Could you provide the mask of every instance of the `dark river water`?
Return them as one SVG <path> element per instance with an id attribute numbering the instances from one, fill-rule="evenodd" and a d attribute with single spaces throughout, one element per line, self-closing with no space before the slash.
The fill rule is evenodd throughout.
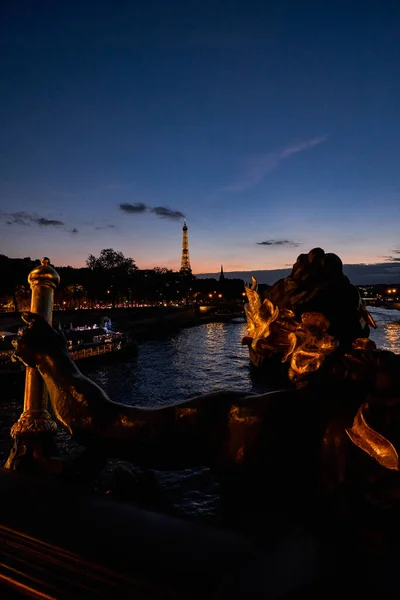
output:
<path id="1" fill-rule="evenodd" d="M 138 355 L 132 361 L 95 371 L 89 374 L 113 399 L 130 404 L 160 405 L 166 402 L 177 401 L 196 395 L 212 391 L 224 389 L 248 390 L 252 389 L 247 348 L 241 345 L 241 339 L 246 333 L 246 323 L 210 323 L 186 329 L 165 339 L 146 342 L 140 345 Z"/>
<path id="2" fill-rule="evenodd" d="M 156 406 L 212 391 L 227 389 L 262 391 L 266 390 L 252 381 L 247 348 L 241 345 L 241 339 L 246 333 L 246 323 L 211 323 L 183 330 L 162 340 L 155 340 L 142 343 L 136 356 L 122 364 L 113 364 L 85 373 L 104 389 L 112 400 L 130 404 L 149 405 Z M 158 482 L 172 504 L 185 514 L 210 516 L 218 510 L 218 496 L 215 482 L 207 469 L 198 469 L 175 473 L 157 473 Z M 380 348 L 390 350 L 400 354 L 400 311 L 370 308 L 378 327 L 370 335 Z M 8 429 L 20 413 L 22 405 L 22 390 L 17 390 L 2 397 L 2 421 L 0 445 L 0 461 L 8 455 Z M 65 442 L 66 436 L 60 431 L 59 440 Z"/>
<path id="3" fill-rule="evenodd" d="M 247 347 L 241 345 L 241 340 L 247 332 L 245 323 L 211 323 L 183 330 L 177 334 L 162 340 L 146 342 L 140 346 L 138 356 L 122 365 L 109 366 L 89 373 L 89 377 L 93 378 L 108 394 L 112 399 L 131 404 L 159 405 L 168 402 L 181 400 L 195 395 L 223 389 L 262 391 L 266 390 L 252 380 Z M 400 354 L 400 311 L 376 308 L 370 310 L 378 326 L 376 330 L 372 329 L 370 337 L 374 340 L 379 348 L 393 351 Z"/>

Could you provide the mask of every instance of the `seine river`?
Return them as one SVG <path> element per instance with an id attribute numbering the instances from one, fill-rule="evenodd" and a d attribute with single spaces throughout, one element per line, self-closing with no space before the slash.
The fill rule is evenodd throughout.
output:
<path id="1" fill-rule="evenodd" d="M 267 388 L 258 387 L 252 380 L 247 348 L 241 345 L 241 339 L 246 333 L 246 323 L 212 323 L 185 329 L 164 339 L 145 342 L 140 345 L 137 355 L 123 364 L 111 365 L 86 373 L 101 386 L 113 400 L 129 404 L 150 405 L 154 406 L 181 400 L 199 394 L 222 389 L 263 391 Z M 211 514 L 216 510 L 217 496 L 211 475 L 205 469 L 174 474 L 159 474 L 159 481 L 172 502 L 187 514 Z M 374 308 L 371 311 L 378 326 L 377 330 L 372 330 L 371 336 L 380 348 L 390 350 L 400 354 L 400 311 Z M 0 460 L 8 454 L 7 430 L 21 410 L 22 395 L 20 390 L 17 397 L 3 398 L 1 415 L 2 419 L 0 446 Z"/>
<path id="2" fill-rule="evenodd" d="M 89 374 L 109 395 L 112 399 L 131 404 L 142 404 L 159 405 L 166 402 L 177 401 L 199 394 L 222 389 L 263 390 L 252 381 L 247 348 L 241 345 L 241 339 L 246 333 L 246 323 L 211 323 L 200 326 L 186 329 L 168 338 L 144 343 L 140 347 L 138 356 L 130 362 L 96 371 Z M 371 337 L 380 349 L 386 349 L 400 354 L 400 311 L 375 308 L 370 310 L 378 326 L 377 330 L 372 330 Z"/>

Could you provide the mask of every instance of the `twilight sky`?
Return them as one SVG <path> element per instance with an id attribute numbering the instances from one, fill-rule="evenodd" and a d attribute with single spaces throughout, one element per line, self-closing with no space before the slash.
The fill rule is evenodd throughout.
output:
<path id="1" fill-rule="evenodd" d="M 349 2 L 334 1 L 172 0 L 103 1 L 5 0 L 0 9 L 0 253 L 15 257 L 48 255 L 55 265 L 83 266 L 88 255 L 110 247 L 134 258 L 140 269 L 162 266 L 179 270 L 183 216 L 187 219 L 193 273 L 216 272 L 222 262 L 226 271 L 282 269 L 293 263 L 297 255 L 317 245 L 339 254 L 345 263 L 377 263 L 400 267 L 400 173 L 398 142 L 400 138 L 400 3 L 396 0 Z"/>

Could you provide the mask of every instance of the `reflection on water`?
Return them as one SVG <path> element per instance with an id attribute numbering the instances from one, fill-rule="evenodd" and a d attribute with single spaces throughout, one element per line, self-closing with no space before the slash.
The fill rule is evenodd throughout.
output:
<path id="1" fill-rule="evenodd" d="M 241 345 L 241 340 L 246 332 L 246 324 L 211 323 L 183 330 L 177 334 L 166 339 L 147 342 L 141 344 L 138 355 L 132 360 L 122 365 L 113 365 L 89 374 L 112 398 L 130 404 L 157 405 L 180 400 L 200 394 L 221 389 L 234 389 L 253 390 L 250 374 L 250 369 L 247 348 Z"/>
<path id="2" fill-rule="evenodd" d="M 113 400 L 131 404 L 158 405 L 177 401 L 200 394 L 223 389 L 235 389 L 261 391 L 266 388 L 256 387 L 252 380 L 247 347 L 241 345 L 241 339 L 247 332 L 246 323 L 211 323 L 186 329 L 164 339 L 145 342 L 140 345 L 138 354 L 122 364 L 113 364 L 88 372 L 88 376 L 101 386 Z M 377 308 L 369 308 L 379 328 L 371 331 L 371 337 L 377 344 L 378 348 L 389 350 L 400 354 L 400 311 Z"/>
<path id="3" fill-rule="evenodd" d="M 378 327 L 375 331 L 372 328 L 370 337 L 376 342 L 378 348 L 391 351 L 400 354 L 400 311 L 392 309 L 387 309 L 375 307 L 368 307 L 369 312 L 371 313 Z"/>
<path id="4" fill-rule="evenodd" d="M 237 389 L 263 391 L 263 388 L 255 388 L 251 376 L 247 347 L 241 345 L 241 339 L 247 332 L 246 323 L 212 323 L 183 330 L 177 334 L 166 339 L 146 342 L 141 345 L 138 354 L 133 360 L 123 364 L 107 366 L 103 370 L 91 372 L 89 376 L 105 389 L 111 398 L 130 404 L 160 405 L 164 403 L 177 401 L 200 394 L 221 389 Z M 371 337 L 377 344 L 378 348 L 389 350 L 400 354 L 400 311 L 369 308 L 379 328 L 371 331 Z"/>

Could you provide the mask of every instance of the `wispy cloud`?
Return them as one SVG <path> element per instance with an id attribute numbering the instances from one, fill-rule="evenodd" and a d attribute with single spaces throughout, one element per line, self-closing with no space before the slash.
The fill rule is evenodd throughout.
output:
<path id="1" fill-rule="evenodd" d="M 9 213 L 0 212 L 0 219 L 4 221 L 8 225 L 12 226 L 17 225 L 21 225 L 27 227 L 37 225 L 40 227 L 52 227 L 64 229 L 69 232 L 74 234 L 78 234 L 78 229 L 74 227 L 71 230 L 63 221 L 56 219 L 50 219 L 40 216 L 35 213 L 28 213 L 24 211 L 17 211 L 19 212 Z"/>
<path id="2" fill-rule="evenodd" d="M 57 220 L 44 218 L 39 216 L 35 214 L 30 214 L 23 211 L 18 212 L 10 213 L 1 213 L 0 215 L 4 220 L 5 218 L 8 225 L 20 225 L 29 226 L 33 224 L 37 224 L 45 227 L 49 226 L 58 227 L 64 226 L 64 222 Z"/>
<path id="3" fill-rule="evenodd" d="M 185 215 L 180 211 L 172 210 L 167 207 L 159 206 L 155 207 L 151 207 L 143 203 L 138 203 L 134 204 L 128 203 L 123 203 L 119 205 L 120 210 L 126 213 L 131 214 L 139 214 L 143 213 L 147 211 L 153 213 L 162 218 L 167 219 L 176 220 L 185 218 Z"/>
<path id="4" fill-rule="evenodd" d="M 265 240 L 267 241 L 257 242 L 257 245 L 270 246 L 281 246 L 298 247 L 300 244 L 296 242 L 288 240 Z"/>
<path id="5" fill-rule="evenodd" d="M 222 191 L 235 192 L 240 192 L 255 186 L 261 182 L 267 174 L 275 170 L 279 167 L 280 163 L 294 154 L 308 150 L 326 141 L 327 137 L 322 136 L 288 146 L 279 151 L 270 153 L 256 157 L 249 158 L 244 161 L 242 174 L 237 181 L 224 187 Z"/>
<path id="6" fill-rule="evenodd" d="M 148 209 L 147 205 L 143 203 L 138 203 L 134 204 L 128 203 L 120 203 L 119 206 L 120 210 L 126 213 L 133 214 L 146 212 Z"/>
<path id="7" fill-rule="evenodd" d="M 400 262 L 400 257 L 388 256 L 384 256 L 381 258 L 383 258 L 388 262 Z M 400 252 L 394 251 L 394 253 L 396 253 L 400 254 Z"/>
<path id="8" fill-rule="evenodd" d="M 93 227 L 96 230 L 112 229 L 116 227 L 114 224 L 106 224 L 98 225 L 96 222 L 92 221 L 84 221 L 81 223 L 85 226 Z"/>
<path id="9" fill-rule="evenodd" d="M 151 209 L 151 212 L 162 218 L 170 219 L 174 220 L 183 219 L 185 218 L 185 216 L 182 212 L 178 211 L 174 211 L 166 207 L 158 206 L 160 207 L 155 207 Z"/>
<path id="10" fill-rule="evenodd" d="M 48 226 L 52 226 L 57 227 L 65 225 L 62 221 L 58 220 L 48 219 L 41 217 L 42 218 L 32 219 L 32 222 L 36 222 L 38 225 L 48 227 Z"/>

